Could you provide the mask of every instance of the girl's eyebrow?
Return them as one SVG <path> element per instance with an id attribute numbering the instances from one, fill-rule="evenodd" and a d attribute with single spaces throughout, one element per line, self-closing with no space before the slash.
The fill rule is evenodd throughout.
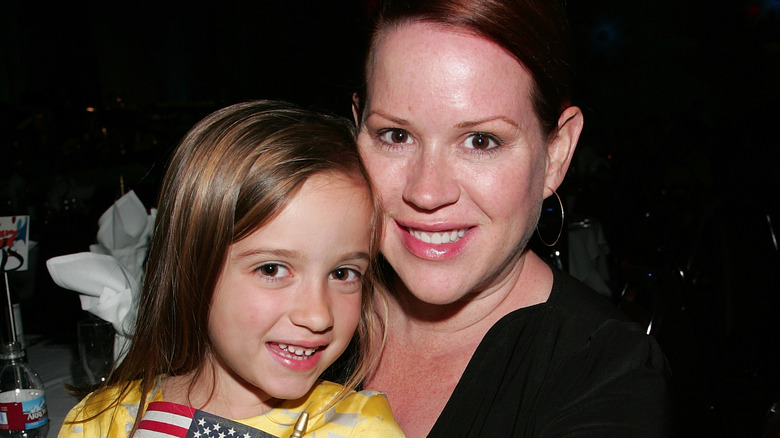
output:
<path id="1" fill-rule="evenodd" d="M 263 256 L 268 256 L 268 255 L 285 258 L 291 258 L 293 259 L 301 257 L 301 254 L 297 251 L 281 249 L 275 249 L 255 248 L 236 254 L 234 258 L 241 259 L 250 257 Z"/>
<path id="2" fill-rule="evenodd" d="M 371 261 L 370 260 L 368 253 L 364 252 L 354 252 L 346 254 L 341 258 L 344 260 L 363 260 L 367 262 Z"/>
<path id="3" fill-rule="evenodd" d="M 260 256 L 272 256 L 290 259 L 298 259 L 303 257 L 300 252 L 292 250 L 280 249 L 266 249 L 260 248 L 258 249 L 253 249 L 242 252 L 235 255 L 235 259 L 241 259 Z M 368 253 L 360 251 L 346 253 L 339 258 L 342 260 L 363 260 L 369 263 L 370 259 Z"/>

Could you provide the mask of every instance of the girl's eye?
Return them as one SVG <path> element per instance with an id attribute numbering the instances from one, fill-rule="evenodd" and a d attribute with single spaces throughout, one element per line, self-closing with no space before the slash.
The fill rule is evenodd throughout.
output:
<path id="1" fill-rule="evenodd" d="M 482 150 L 486 150 L 493 149 L 500 146 L 500 142 L 494 137 L 488 134 L 484 133 L 473 133 L 467 137 L 464 143 L 464 147 L 471 149 Z"/>
<path id="2" fill-rule="evenodd" d="M 288 269 L 282 265 L 277 263 L 267 263 L 258 267 L 257 270 L 259 272 L 264 276 L 275 278 L 285 277 L 289 275 Z"/>
<path id="3" fill-rule="evenodd" d="M 357 271 L 353 269 L 347 268 L 338 268 L 330 273 L 330 278 L 341 281 L 356 281 L 362 279 L 362 274 Z"/>
<path id="4" fill-rule="evenodd" d="M 398 144 L 411 143 L 411 138 L 408 132 L 404 130 L 400 129 L 389 129 L 379 133 L 380 140 L 386 143 L 393 144 Z"/>

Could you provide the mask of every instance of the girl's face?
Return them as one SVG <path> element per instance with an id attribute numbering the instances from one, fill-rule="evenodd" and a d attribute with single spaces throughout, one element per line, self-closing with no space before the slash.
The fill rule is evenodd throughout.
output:
<path id="1" fill-rule="evenodd" d="M 213 346 L 217 375 L 217 391 L 229 395 L 234 403 L 267 404 L 275 399 L 296 399 L 306 395 L 319 376 L 345 349 L 353 336 L 360 318 L 362 277 L 369 264 L 370 227 L 372 207 L 366 186 L 340 175 L 320 174 L 309 178 L 285 209 L 271 221 L 242 240 L 232 244 L 214 295 L 209 317 L 209 333 Z"/>
<path id="2" fill-rule="evenodd" d="M 450 304 L 462 299 L 471 292 L 488 293 L 501 285 L 522 261 L 522 251 L 535 227 L 546 186 L 557 187 L 558 183 L 548 182 L 548 145 L 531 101 L 532 77 L 516 60 L 496 44 L 475 36 L 444 29 L 428 23 L 411 23 L 389 30 L 378 38 L 368 72 L 368 94 L 358 139 L 362 156 L 379 192 L 385 211 L 385 230 L 381 250 L 412 294 L 425 303 Z"/>

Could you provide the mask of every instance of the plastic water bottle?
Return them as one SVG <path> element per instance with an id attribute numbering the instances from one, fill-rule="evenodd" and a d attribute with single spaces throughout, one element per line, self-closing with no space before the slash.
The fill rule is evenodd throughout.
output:
<path id="1" fill-rule="evenodd" d="M 2 364 L 0 370 L 0 437 L 25 438 L 45 438 L 49 429 L 49 422 L 44 387 L 42 381 L 26 362 L 24 351 L 18 342 L 10 342 L 0 345 L 0 359 Z"/>

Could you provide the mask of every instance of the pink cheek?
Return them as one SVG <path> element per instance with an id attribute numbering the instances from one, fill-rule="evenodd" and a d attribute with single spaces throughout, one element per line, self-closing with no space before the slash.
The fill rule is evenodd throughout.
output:
<path id="1" fill-rule="evenodd" d="M 344 315 L 344 320 L 349 322 L 349 327 L 357 328 L 361 317 L 360 304 L 360 300 L 356 300 L 356 303 L 349 303 L 348 305 L 350 310 Z"/>

